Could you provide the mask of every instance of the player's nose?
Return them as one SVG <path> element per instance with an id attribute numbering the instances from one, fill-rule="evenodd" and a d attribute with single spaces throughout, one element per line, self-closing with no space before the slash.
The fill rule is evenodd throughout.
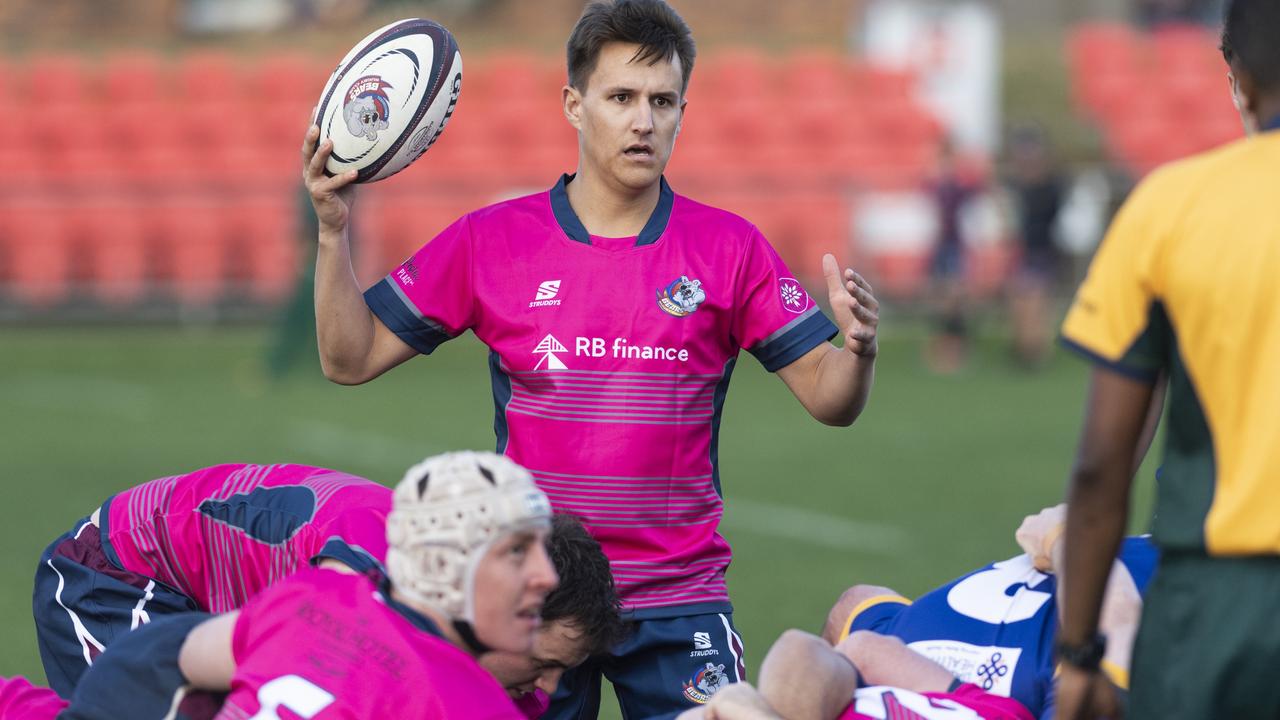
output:
<path id="1" fill-rule="evenodd" d="M 559 582 L 559 578 L 544 545 L 538 543 L 530 558 L 529 577 L 530 588 L 543 593 L 548 593 L 555 589 Z"/>
<path id="2" fill-rule="evenodd" d="M 557 688 L 564 671 L 562 669 L 557 668 L 546 670 L 539 675 L 535 682 L 535 687 L 541 690 L 549 696 L 554 694 Z"/>

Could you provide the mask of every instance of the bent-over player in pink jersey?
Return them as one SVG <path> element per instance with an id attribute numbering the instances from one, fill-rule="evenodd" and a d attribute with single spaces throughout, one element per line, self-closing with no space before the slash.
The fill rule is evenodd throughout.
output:
<path id="1" fill-rule="evenodd" d="M 298 717 L 326 720 L 392 717 L 493 719 L 523 717 L 498 681 L 475 660 L 481 654 L 497 651 L 529 653 L 544 599 L 559 581 L 545 549 L 551 514 L 549 502 L 524 469 L 497 454 L 462 452 L 433 457 L 411 468 L 395 492 L 395 507 L 388 519 L 387 574 L 349 575 L 321 569 L 302 573 L 265 591 L 238 612 L 214 619 L 192 631 L 179 654 L 183 674 L 198 688 L 231 690 L 218 717 L 228 720 L 274 716 L 281 707 Z"/>
<path id="2" fill-rule="evenodd" d="M 825 316 L 756 227 L 745 219 L 678 195 L 662 177 L 683 118 L 696 49 L 687 25 L 663 0 L 610 0 L 589 5 L 568 41 L 568 82 L 562 91 L 564 117 L 579 133 L 577 172 L 562 176 L 550 190 L 471 212 L 447 228 L 362 296 L 352 271 L 347 232 L 351 174 L 326 177 L 323 169 L 333 147 L 312 127 L 303 145 L 304 174 L 320 221 L 316 297 L 319 347 L 326 376 L 338 383 L 360 384 L 471 329 L 489 348 L 498 450 L 527 467 L 557 509 L 580 515 L 610 558 L 634 633 L 606 658 L 567 675 L 551 717 L 594 717 L 602 673 L 611 679 L 627 716 L 667 716 L 708 699 L 691 682 L 711 659 L 728 683 L 742 678 L 745 669 L 724 578 L 732 554 L 717 530 L 722 511 L 717 439 L 729 381 L 740 350 L 745 349 L 781 378 L 813 417 L 826 424 L 849 425 L 861 414 L 872 384 L 879 307 L 866 281 L 828 256 L 822 260 L 835 324 Z M 840 349 L 828 341 L 839 333 L 845 341 Z"/>
<path id="3" fill-rule="evenodd" d="M 310 466 L 226 464 L 155 480 L 117 494 L 47 548 L 36 571 L 33 607 L 41 657 L 51 688 L 68 698 L 82 674 L 106 646 L 125 633 L 159 616 L 198 610 L 218 613 L 238 608 L 264 588 L 309 565 L 323 563 L 362 572 L 384 561 L 386 552 L 386 518 L 391 505 L 391 489 L 368 480 L 333 470 Z"/>

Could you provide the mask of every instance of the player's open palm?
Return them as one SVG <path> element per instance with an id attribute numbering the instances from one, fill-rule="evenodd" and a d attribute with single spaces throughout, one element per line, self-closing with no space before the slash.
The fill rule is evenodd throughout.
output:
<path id="1" fill-rule="evenodd" d="M 303 178 L 310 196 L 322 230 L 340 231 L 346 228 L 354 196 L 354 181 L 359 172 L 352 170 L 330 177 L 325 174 L 324 168 L 333 149 L 332 140 L 319 141 L 320 127 L 312 125 L 308 130 L 302 146 Z"/>
<path id="2" fill-rule="evenodd" d="M 878 351 L 877 336 L 879 303 L 874 296 L 871 285 L 851 268 L 845 268 L 842 273 L 834 256 L 826 253 L 822 261 L 824 275 L 827 283 L 829 300 L 836 323 L 844 335 L 844 348 L 857 356 L 874 357 Z"/>

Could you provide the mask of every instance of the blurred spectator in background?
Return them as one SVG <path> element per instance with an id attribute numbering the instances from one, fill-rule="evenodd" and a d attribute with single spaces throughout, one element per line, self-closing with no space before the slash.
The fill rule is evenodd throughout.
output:
<path id="1" fill-rule="evenodd" d="M 981 182 L 971 173 L 965 172 L 958 160 L 954 145 L 945 141 L 940 149 L 937 167 L 934 176 L 927 184 L 926 191 L 935 203 L 937 214 L 937 235 L 930 264 L 929 300 L 936 318 L 935 332 L 928 345 L 925 359 L 930 369 L 941 374 L 951 374 L 962 369 L 968 350 L 967 294 L 965 290 L 965 245 L 963 213 L 970 201 L 982 191 Z"/>
<path id="2" fill-rule="evenodd" d="M 1154 28 L 1168 24 L 1200 23 L 1213 26 L 1219 25 L 1222 17 L 1223 0 L 1136 0 L 1135 5 L 1136 18 L 1139 24 L 1146 28 Z"/>
<path id="3" fill-rule="evenodd" d="M 298 199 L 299 232 L 297 240 L 301 249 L 295 275 L 294 291 L 278 320 L 266 360 L 267 377 L 273 381 L 280 381 L 305 360 L 314 371 L 319 369 L 315 329 L 314 296 L 314 271 L 317 249 L 315 238 L 320 229 L 307 189 L 302 185 Z"/>
<path id="4" fill-rule="evenodd" d="M 1067 191 L 1067 183 L 1053 157 L 1050 145 L 1042 129 L 1033 125 L 1015 130 L 1010 147 L 1010 176 L 1008 180 L 1018 218 L 1019 263 L 1008 292 L 1012 328 L 1014 357 L 1024 366 L 1035 367 L 1043 362 L 1050 350 L 1049 311 L 1053 287 L 1061 277 L 1062 258 L 1057 243 L 1056 228 Z"/>

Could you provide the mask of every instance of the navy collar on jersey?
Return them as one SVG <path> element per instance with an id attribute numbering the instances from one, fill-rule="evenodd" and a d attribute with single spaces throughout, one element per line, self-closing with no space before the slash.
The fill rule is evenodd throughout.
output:
<path id="1" fill-rule="evenodd" d="M 590 235 L 571 206 L 567 195 L 566 186 L 576 176 L 569 174 L 564 174 L 550 191 L 551 204 L 556 220 L 568 237 L 579 242 L 590 245 Z M 663 176 L 660 180 L 660 194 L 656 207 L 638 236 L 636 243 L 637 247 L 655 243 L 661 236 L 668 225 L 674 201 L 673 192 Z"/>
<path id="2" fill-rule="evenodd" d="M 443 634 L 439 627 L 432 619 L 394 598 L 392 592 L 391 580 L 388 576 L 380 572 L 375 572 L 374 574 L 380 596 L 387 606 L 402 616 L 417 629 L 434 636 L 443 638 Z"/>
<path id="3" fill-rule="evenodd" d="M 1262 126 L 1261 131 L 1266 132 L 1276 130 L 1280 130 L 1280 116 L 1276 116 Z"/>

